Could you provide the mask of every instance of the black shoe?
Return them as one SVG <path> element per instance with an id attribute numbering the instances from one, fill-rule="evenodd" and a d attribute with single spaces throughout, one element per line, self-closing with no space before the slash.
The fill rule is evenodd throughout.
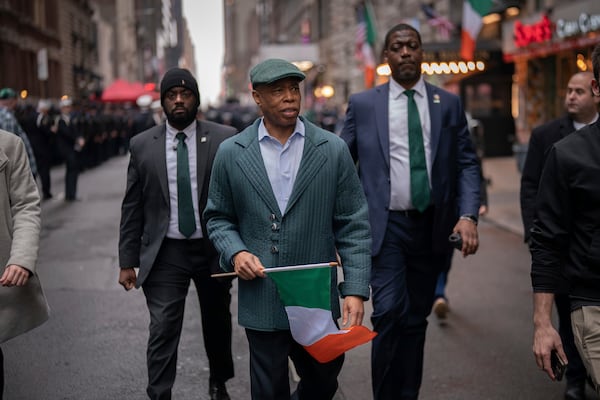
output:
<path id="1" fill-rule="evenodd" d="M 45 193 L 43 196 L 43 200 L 48 200 L 53 198 L 53 195 L 50 193 Z"/>
<path id="2" fill-rule="evenodd" d="M 209 392 L 210 400 L 230 400 L 230 396 L 229 396 L 224 382 L 210 380 L 209 385 Z"/>
<path id="3" fill-rule="evenodd" d="M 573 382 L 571 383 L 567 382 L 564 399 L 567 400 L 586 400 L 585 391 L 585 381 L 583 382 Z"/>

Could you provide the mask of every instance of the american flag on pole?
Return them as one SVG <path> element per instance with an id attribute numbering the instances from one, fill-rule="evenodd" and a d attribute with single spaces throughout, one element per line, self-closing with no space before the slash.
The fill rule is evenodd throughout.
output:
<path id="1" fill-rule="evenodd" d="M 447 18 L 439 14 L 429 5 L 425 4 L 421 4 L 421 8 L 423 12 L 427 18 L 427 22 L 433 27 L 436 28 L 439 35 L 441 39 L 445 40 L 449 40 L 452 32 L 455 28 L 454 24 Z"/>

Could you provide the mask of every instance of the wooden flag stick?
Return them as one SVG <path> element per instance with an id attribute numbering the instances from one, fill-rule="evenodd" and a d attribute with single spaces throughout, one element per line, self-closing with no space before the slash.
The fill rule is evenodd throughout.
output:
<path id="1" fill-rule="evenodd" d="M 274 272 L 289 271 L 307 269 L 316 268 L 331 267 L 335 267 L 339 265 L 337 262 L 325 262 L 327 263 L 304 264 L 300 265 L 284 266 L 269 268 L 267 268 L 263 271 L 266 273 Z M 223 273 L 211 274 L 211 277 L 215 278 L 226 277 L 230 277 L 237 276 L 236 272 L 227 272 Z"/>

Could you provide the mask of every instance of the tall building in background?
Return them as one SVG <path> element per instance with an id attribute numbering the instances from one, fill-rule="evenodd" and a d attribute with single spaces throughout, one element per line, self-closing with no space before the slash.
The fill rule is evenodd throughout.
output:
<path id="1" fill-rule="evenodd" d="M 41 98 L 58 98 L 68 96 L 80 100 L 97 100 L 105 88 L 118 79 L 157 85 L 167 68 L 179 65 L 194 70 L 194 49 L 182 13 L 182 0 L 17 0 L 0 2 L 0 55 L 5 62 L 0 64 L 0 86 L 11 86 L 21 93 L 24 100 L 34 102 Z"/>
<path id="2" fill-rule="evenodd" d="M 21 1 L 0 2 L 0 57 L 4 60 L 0 67 L 0 86 L 10 86 L 20 92 L 22 97 L 59 97 L 63 95 L 80 96 L 94 90 L 101 79 L 94 67 L 98 64 L 96 49 L 96 27 L 91 18 L 92 10 L 90 1 L 61 0 L 25 0 Z"/>

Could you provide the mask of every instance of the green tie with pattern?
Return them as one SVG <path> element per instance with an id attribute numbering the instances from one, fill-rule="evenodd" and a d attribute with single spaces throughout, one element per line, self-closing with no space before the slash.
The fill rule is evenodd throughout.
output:
<path id="1" fill-rule="evenodd" d="M 188 239 L 196 230 L 196 226 L 194 212 L 190 178 L 188 154 L 187 146 L 185 142 L 186 136 L 184 132 L 178 132 L 176 137 L 178 141 L 177 150 L 177 186 L 178 208 L 178 217 L 179 231 Z"/>
<path id="2" fill-rule="evenodd" d="M 413 205 L 418 211 L 423 212 L 430 205 L 430 193 L 422 131 L 418 109 L 414 98 L 415 90 L 405 90 L 404 93 L 408 98 L 408 116 L 409 150 L 411 190 L 411 197 Z"/>

